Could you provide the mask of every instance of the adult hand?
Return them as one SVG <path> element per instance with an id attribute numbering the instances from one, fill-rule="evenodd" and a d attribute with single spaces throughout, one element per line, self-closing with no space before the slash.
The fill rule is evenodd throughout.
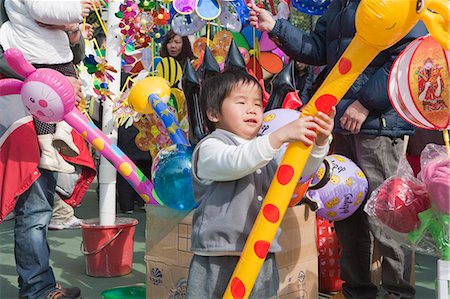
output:
<path id="1" fill-rule="evenodd" d="M 264 31 L 271 32 L 274 27 L 276 22 L 273 17 L 267 10 L 260 8 L 252 2 L 249 2 L 247 5 L 250 10 L 250 15 L 249 20 L 251 25 L 259 30 Z"/>
<path id="2" fill-rule="evenodd" d="M 88 17 L 90 12 L 93 8 L 90 0 L 82 0 L 80 1 L 81 5 L 81 17 L 84 18 Z"/>
<path id="3" fill-rule="evenodd" d="M 94 33 L 94 29 L 92 25 L 87 23 L 85 24 L 80 24 L 79 27 L 81 31 L 81 33 L 84 39 L 92 40 Z"/>
<path id="4" fill-rule="evenodd" d="M 78 79 L 73 77 L 67 76 L 66 77 L 70 82 L 72 86 L 75 93 L 75 97 L 76 105 L 77 105 L 81 102 L 83 95 L 82 96 L 81 81 Z"/>
<path id="5" fill-rule="evenodd" d="M 358 134 L 364 121 L 365 121 L 369 113 L 369 112 L 363 105 L 362 107 L 361 103 L 357 100 L 351 104 L 346 110 L 343 115 L 340 119 L 340 124 L 342 128 L 349 131 L 354 134 Z"/>

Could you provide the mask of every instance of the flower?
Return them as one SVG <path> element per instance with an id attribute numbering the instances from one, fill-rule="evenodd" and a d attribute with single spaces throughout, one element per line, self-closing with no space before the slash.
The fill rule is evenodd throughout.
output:
<path id="1" fill-rule="evenodd" d="M 167 25 L 170 18 L 170 13 L 165 10 L 165 9 L 161 7 L 157 11 L 155 10 L 152 15 L 153 15 L 154 24 L 157 25 L 162 26 Z"/>
<path id="2" fill-rule="evenodd" d="M 115 94 L 109 90 L 109 88 L 108 83 L 96 81 L 98 82 L 94 82 L 94 92 L 99 96 L 102 101 L 106 101 L 106 99 L 108 99 L 112 101 L 112 96 Z"/>
<path id="3" fill-rule="evenodd" d="M 149 33 L 151 38 L 153 38 L 155 42 L 159 43 L 162 42 L 163 38 L 164 38 L 165 34 L 164 30 L 160 29 L 156 27 L 154 27 L 150 33 Z"/>

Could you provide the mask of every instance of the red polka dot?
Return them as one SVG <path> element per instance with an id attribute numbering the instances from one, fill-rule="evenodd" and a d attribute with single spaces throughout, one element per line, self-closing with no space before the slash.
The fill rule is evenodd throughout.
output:
<path id="1" fill-rule="evenodd" d="M 46 106 L 47 108 L 48 104 L 46 100 L 39 100 L 39 102 L 38 102 L 40 106 L 45 108 Z"/>
<path id="2" fill-rule="evenodd" d="M 269 204 L 268 204 L 263 207 L 263 214 L 266 220 L 267 220 L 272 223 L 276 223 L 279 219 L 280 215 L 280 213 L 278 209 L 275 205 Z"/>
<path id="3" fill-rule="evenodd" d="M 328 114 L 333 106 L 335 106 L 337 102 L 337 98 L 333 95 L 327 94 L 323 94 L 325 95 L 322 95 L 316 100 L 315 105 L 317 110 L 323 112 L 323 113 Z"/>
<path id="4" fill-rule="evenodd" d="M 352 62 L 348 59 L 344 57 L 342 57 L 339 62 L 338 68 L 340 73 L 342 74 L 346 74 L 350 71 L 352 66 Z"/>
<path id="5" fill-rule="evenodd" d="M 231 293 L 233 297 L 233 298 L 238 299 L 244 298 L 246 292 L 245 287 L 241 280 L 239 278 L 235 277 L 232 278 L 231 289 Z"/>
<path id="6" fill-rule="evenodd" d="M 285 185 L 290 182 L 292 178 L 294 173 L 294 169 L 289 165 L 281 165 L 278 170 L 277 173 L 277 180 L 281 185 Z"/>
<path id="7" fill-rule="evenodd" d="M 270 243 L 266 241 L 260 240 L 254 244 L 254 249 L 255 253 L 259 258 L 264 259 L 265 259 L 266 256 L 270 247 Z"/>

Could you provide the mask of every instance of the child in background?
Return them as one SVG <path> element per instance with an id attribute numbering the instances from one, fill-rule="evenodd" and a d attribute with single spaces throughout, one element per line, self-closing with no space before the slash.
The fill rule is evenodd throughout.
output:
<path id="1" fill-rule="evenodd" d="M 205 81 L 200 96 L 200 101 L 206 123 L 211 134 L 198 143 L 193 153 L 192 164 L 193 190 L 200 207 L 194 210 L 192 232 L 192 250 L 194 255 L 190 265 L 187 290 L 187 298 L 221 298 L 224 293 L 271 182 L 278 165 L 273 159 L 277 154 L 282 157 L 281 147 L 285 142 L 297 141 L 313 146 L 312 151 L 302 175 L 310 175 L 319 167 L 329 148 L 328 142 L 333 126 L 334 108 L 330 116 L 320 113 L 315 117 L 308 116 L 289 123 L 272 133 L 264 136 L 257 136 L 263 121 L 262 89 L 257 80 L 246 72 L 233 70 L 224 72 Z M 274 254 L 282 250 L 275 237 L 250 296 L 250 298 L 268 298 L 276 296 L 279 283 L 278 272 Z"/>
<path id="2" fill-rule="evenodd" d="M 37 68 L 52 68 L 69 77 L 76 78 L 75 68 L 72 63 L 73 55 L 70 46 L 71 37 L 78 34 L 79 28 L 78 24 L 87 16 L 92 8 L 93 2 L 88 0 L 51 1 L 5 0 L 4 4 L 9 20 L 3 24 L 0 30 L 0 43 L 4 49 L 15 48 L 20 49 L 26 59 Z M 44 169 L 66 173 L 71 173 L 75 171 L 74 167 L 65 161 L 59 154 L 54 146 L 59 147 L 65 156 L 77 156 L 79 152 L 71 137 L 71 127 L 64 122 L 60 122 L 56 124 L 48 124 L 35 119 L 35 125 L 41 152 L 39 167 Z"/>

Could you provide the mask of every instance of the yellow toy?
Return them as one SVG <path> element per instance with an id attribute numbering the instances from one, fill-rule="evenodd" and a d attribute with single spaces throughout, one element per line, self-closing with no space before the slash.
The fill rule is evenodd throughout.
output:
<path id="1" fill-rule="evenodd" d="M 131 90 L 127 101 L 130 108 L 142 114 L 149 114 L 153 113 L 153 109 L 151 104 L 148 100 L 148 96 L 151 94 L 157 94 L 161 98 L 164 103 L 167 103 L 170 97 L 171 93 L 171 89 L 165 79 L 161 77 L 156 77 L 154 76 L 145 78 L 137 83 Z"/>
<path id="2" fill-rule="evenodd" d="M 429 31 L 445 50 L 450 48 L 450 2 L 446 0 L 362 0 L 356 14 L 356 35 L 340 59 L 311 100 L 304 108 L 301 117 L 315 115 L 320 111 L 328 113 L 338 102 L 351 86 L 356 79 L 379 52 L 393 45 L 408 33 L 421 18 Z M 248 238 L 240 259 L 228 285 L 224 298 L 248 298 L 271 243 L 282 220 L 311 150 L 302 143 L 290 143 L 269 189 L 253 228 Z"/>

